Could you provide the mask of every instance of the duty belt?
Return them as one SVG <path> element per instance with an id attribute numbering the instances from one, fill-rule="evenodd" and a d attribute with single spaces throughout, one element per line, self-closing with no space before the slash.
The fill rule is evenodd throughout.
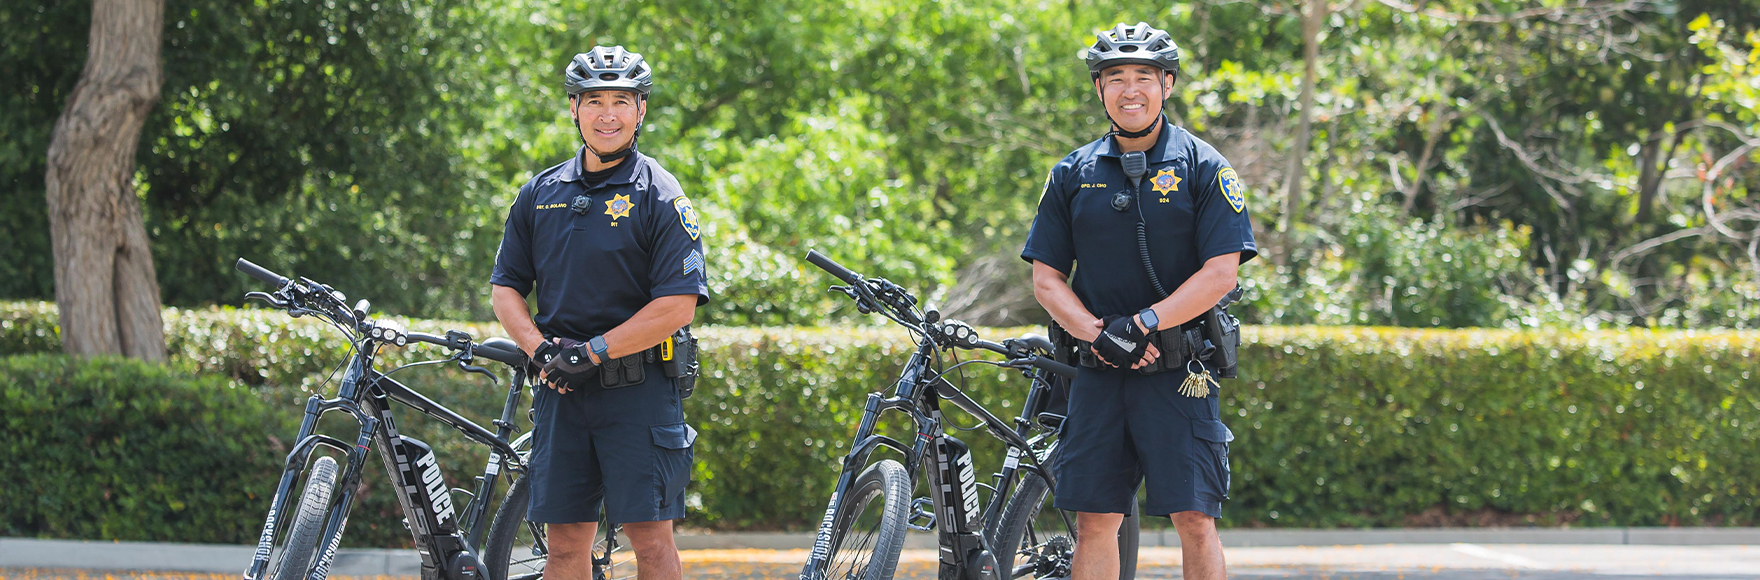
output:
<path id="1" fill-rule="evenodd" d="M 640 352 L 612 359 L 601 364 L 599 374 L 600 388 L 612 389 L 644 384 L 647 363 L 660 363 L 664 376 L 681 380 L 675 381 L 683 397 L 689 397 L 693 390 L 698 368 L 696 360 L 696 340 L 685 327 L 668 337 L 658 345 Z"/>
<path id="2" fill-rule="evenodd" d="M 1139 374 L 1152 375 L 1170 371 L 1186 372 L 1188 363 L 1204 344 L 1203 328 L 1198 323 L 1189 323 L 1180 327 L 1155 331 L 1147 335 L 1147 339 L 1159 350 L 1160 356 L 1152 363 L 1136 370 Z M 1054 321 L 1049 328 L 1049 338 L 1058 348 L 1059 361 L 1090 368 L 1099 368 L 1103 366 L 1091 347 L 1091 342 L 1077 339 Z"/>

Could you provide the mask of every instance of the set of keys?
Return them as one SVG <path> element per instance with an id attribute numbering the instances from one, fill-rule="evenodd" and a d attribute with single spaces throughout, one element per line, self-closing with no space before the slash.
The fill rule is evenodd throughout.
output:
<path id="1" fill-rule="evenodd" d="M 1182 384 L 1179 391 L 1183 395 L 1195 398 L 1203 398 L 1209 396 L 1211 384 L 1220 390 L 1220 385 L 1210 373 L 1208 369 L 1204 367 L 1202 363 L 1194 359 L 1187 363 L 1188 376 Z M 1196 372 L 1190 371 L 1190 367 L 1194 362 L 1198 364 L 1200 370 Z"/>

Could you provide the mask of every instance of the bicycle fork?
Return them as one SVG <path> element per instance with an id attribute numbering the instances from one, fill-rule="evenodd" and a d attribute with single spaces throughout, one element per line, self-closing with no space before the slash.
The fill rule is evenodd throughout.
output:
<path id="1" fill-rule="evenodd" d="M 303 420 L 294 447 L 287 456 L 283 473 L 274 496 L 250 566 L 244 574 L 244 580 L 259 580 L 267 567 L 280 521 L 286 513 L 287 503 L 293 487 L 298 481 L 312 452 L 320 445 L 335 449 L 347 455 L 348 463 L 341 486 L 342 494 L 326 516 L 326 525 L 318 545 L 324 547 L 309 577 L 319 579 L 326 577 L 358 485 L 359 471 L 364 464 L 371 438 L 378 425 L 378 419 L 363 414 L 351 403 L 343 399 L 324 400 L 314 396 L 308 399 Z M 361 426 L 356 443 L 351 446 L 340 440 L 315 432 L 319 417 L 325 412 L 333 409 L 344 409 L 360 420 Z"/>

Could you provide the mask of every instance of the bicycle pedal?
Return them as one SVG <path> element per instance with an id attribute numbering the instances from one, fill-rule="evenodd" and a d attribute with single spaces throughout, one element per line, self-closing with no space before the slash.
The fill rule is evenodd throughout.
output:
<path id="1" fill-rule="evenodd" d="M 912 512 L 907 520 L 907 527 L 920 532 L 928 532 L 933 530 L 937 515 L 931 510 L 925 510 L 924 506 L 934 507 L 931 498 L 916 498 L 912 503 Z M 921 519 L 921 524 L 917 523 Z"/>

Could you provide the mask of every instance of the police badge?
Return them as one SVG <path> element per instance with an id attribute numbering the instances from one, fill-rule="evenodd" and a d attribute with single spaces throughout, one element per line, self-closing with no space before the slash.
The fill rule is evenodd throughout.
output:
<path id="1" fill-rule="evenodd" d="M 1182 180 L 1176 174 L 1174 168 L 1168 167 L 1158 171 L 1152 181 L 1153 191 L 1164 196 L 1177 191 Z"/>
<path id="2" fill-rule="evenodd" d="M 629 217 L 633 203 L 628 195 L 615 195 L 613 199 L 606 202 L 606 206 L 605 215 L 610 215 L 612 221 L 625 217 Z"/>

